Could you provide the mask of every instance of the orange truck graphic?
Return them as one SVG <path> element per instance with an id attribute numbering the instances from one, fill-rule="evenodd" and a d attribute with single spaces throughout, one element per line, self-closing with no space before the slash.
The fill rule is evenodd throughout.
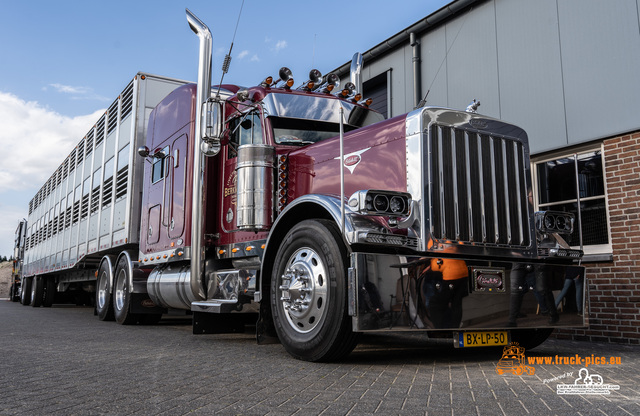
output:
<path id="1" fill-rule="evenodd" d="M 503 348 L 503 354 L 496 367 L 496 373 L 500 375 L 507 373 L 511 373 L 515 375 L 520 375 L 524 374 L 535 375 L 535 368 L 525 364 L 525 354 L 524 356 L 525 349 L 516 343 L 509 344 Z"/>

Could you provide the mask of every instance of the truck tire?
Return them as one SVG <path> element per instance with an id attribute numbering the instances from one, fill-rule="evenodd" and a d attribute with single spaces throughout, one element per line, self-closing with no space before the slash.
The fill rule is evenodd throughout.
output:
<path id="1" fill-rule="evenodd" d="M 54 301 L 56 292 L 56 287 L 55 280 L 53 277 L 45 279 L 44 287 L 44 292 L 42 306 L 45 307 L 51 307 Z"/>
<path id="2" fill-rule="evenodd" d="M 113 321 L 115 318 L 112 303 L 112 294 L 111 283 L 109 277 L 111 273 L 110 266 L 107 261 L 102 261 L 102 262 L 98 271 L 95 307 L 97 316 L 102 321 Z"/>
<path id="3" fill-rule="evenodd" d="M 24 277 L 22 281 L 20 297 L 20 303 L 24 306 L 26 306 L 30 304 L 31 300 L 31 286 L 32 278 L 30 277 Z"/>
<path id="4" fill-rule="evenodd" d="M 352 318 L 348 315 L 347 298 L 347 252 L 337 227 L 332 222 L 324 220 L 306 220 L 295 225 L 285 237 L 276 255 L 271 282 L 271 302 L 274 323 L 278 336 L 284 347 L 295 358 L 307 361 L 331 361 L 340 359 L 349 354 L 357 344 L 358 334 L 352 331 Z"/>
<path id="5" fill-rule="evenodd" d="M 42 304 L 44 293 L 44 278 L 41 276 L 34 276 L 31 287 L 31 296 L 30 305 L 33 307 L 40 307 Z"/>
<path id="6" fill-rule="evenodd" d="M 539 329 L 520 329 L 511 331 L 511 341 L 516 342 L 527 350 L 529 350 L 538 346 L 544 342 L 551 334 L 555 328 L 541 328 Z"/>
<path id="7" fill-rule="evenodd" d="M 131 295 L 128 282 L 130 281 L 129 274 L 129 266 L 126 256 L 121 256 L 116 267 L 115 273 L 113 293 L 113 309 L 116 322 L 123 325 L 128 325 L 137 323 L 138 319 L 138 315 L 130 313 L 130 307 Z"/>
<path id="8" fill-rule="evenodd" d="M 13 302 L 18 302 L 20 299 L 20 297 L 18 293 L 18 288 L 16 284 L 15 283 L 10 286 L 10 300 Z"/>

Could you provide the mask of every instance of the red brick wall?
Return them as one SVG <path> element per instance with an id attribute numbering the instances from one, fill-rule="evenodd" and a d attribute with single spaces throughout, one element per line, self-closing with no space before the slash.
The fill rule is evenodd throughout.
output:
<path id="1" fill-rule="evenodd" d="M 606 263 L 586 263 L 590 305 L 589 312 L 589 328 L 580 330 L 556 330 L 556 337 L 602 342 L 610 342 L 630 344 L 640 344 L 640 132 L 604 140 L 604 150 L 613 256 L 613 261 Z"/>

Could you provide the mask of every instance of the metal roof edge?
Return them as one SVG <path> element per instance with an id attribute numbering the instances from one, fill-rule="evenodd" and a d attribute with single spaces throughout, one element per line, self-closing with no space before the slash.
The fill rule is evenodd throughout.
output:
<path id="1" fill-rule="evenodd" d="M 482 2 L 486 0 L 455 0 L 450 3 L 387 39 L 362 54 L 365 61 L 372 60 L 388 52 L 409 39 L 410 33 L 414 32 L 419 33 L 432 28 L 454 16 L 461 11 L 476 3 Z M 340 77 L 350 73 L 350 61 L 331 71 Z"/>

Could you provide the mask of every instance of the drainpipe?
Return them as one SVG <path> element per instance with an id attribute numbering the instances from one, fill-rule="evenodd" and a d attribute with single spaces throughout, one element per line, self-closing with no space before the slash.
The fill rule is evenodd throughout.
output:
<path id="1" fill-rule="evenodd" d="M 412 60 L 413 64 L 413 87 L 414 108 L 417 108 L 421 99 L 421 84 L 420 61 L 420 44 L 416 37 L 415 32 L 410 32 L 410 44 L 412 48 L 413 54 Z"/>
<path id="2" fill-rule="evenodd" d="M 186 8 L 187 19 L 190 27 L 200 40 L 199 49 L 199 60 L 196 104 L 193 171 L 193 177 L 191 225 L 191 253 L 190 276 L 190 287 L 196 301 L 205 300 L 205 296 L 202 278 L 205 257 L 203 241 L 204 227 L 203 221 L 204 203 L 204 177 L 205 156 L 200 150 L 203 143 L 202 134 L 202 111 L 203 105 L 211 96 L 212 39 L 211 33 L 208 27 L 197 17 Z"/>
<path id="3" fill-rule="evenodd" d="M 420 33 L 435 28 L 469 8 L 488 0 L 455 0 L 424 18 L 414 24 L 363 53 L 363 58 L 370 62 L 376 61 L 381 56 L 393 50 L 400 45 L 404 45 L 410 32 Z M 341 78 L 349 73 L 350 62 L 348 62 L 332 71 Z"/>

